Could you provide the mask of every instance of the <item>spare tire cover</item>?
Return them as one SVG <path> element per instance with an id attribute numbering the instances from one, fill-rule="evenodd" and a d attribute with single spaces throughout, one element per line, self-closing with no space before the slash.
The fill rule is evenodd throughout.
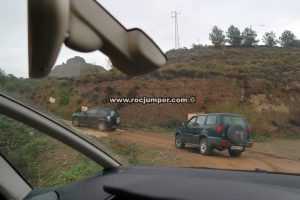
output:
<path id="1" fill-rule="evenodd" d="M 246 132 L 244 128 L 240 125 L 230 125 L 227 130 L 227 136 L 230 141 L 231 142 L 235 144 L 244 144 L 246 141 Z"/>

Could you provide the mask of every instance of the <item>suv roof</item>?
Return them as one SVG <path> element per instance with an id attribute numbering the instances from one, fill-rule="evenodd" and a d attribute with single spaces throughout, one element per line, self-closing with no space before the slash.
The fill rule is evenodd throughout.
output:
<path id="1" fill-rule="evenodd" d="M 243 117 L 243 115 L 236 114 L 230 113 L 208 113 L 204 114 L 199 114 L 196 116 L 207 115 L 226 115 L 239 116 Z"/>
<path id="2" fill-rule="evenodd" d="M 98 110 L 102 110 L 115 111 L 113 109 L 107 108 L 91 107 L 93 108 L 87 109 L 90 110 L 94 109 Z"/>

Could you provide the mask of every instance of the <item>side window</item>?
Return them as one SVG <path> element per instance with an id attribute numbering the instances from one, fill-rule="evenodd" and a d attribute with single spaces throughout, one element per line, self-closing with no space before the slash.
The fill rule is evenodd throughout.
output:
<path id="1" fill-rule="evenodd" d="M 196 123 L 197 123 L 201 126 L 202 125 L 204 125 L 206 118 L 206 116 L 198 116 Z"/>
<path id="2" fill-rule="evenodd" d="M 115 111 L 111 110 L 113 111 L 110 111 L 110 115 L 112 118 L 115 114 Z"/>
<path id="3" fill-rule="evenodd" d="M 100 110 L 99 114 L 102 116 L 107 116 L 108 114 L 109 113 L 105 110 Z"/>
<path id="4" fill-rule="evenodd" d="M 102 169 L 102 167 L 96 163 L 75 150 L 56 140 L 44 134 L 39 131 L 12 119 L 2 115 L 0 115 L 0 152 L 28 182 L 33 188 L 45 188 L 60 184 L 67 184 L 80 179 L 99 173 Z"/>
<path id="5" fill-rule="evenodd" d="M 187 126 L 191 127 L 194 126 L 195 123 L 197 118 L 196 116 L 195 116 L 191 118 L 187 124 Z"/>
<path id="6" fill-rule="evenodd" d="M 211 125 L 216 124 L 216 122 L 217 116 L 215 115 L 211 115 L 209 116 L 208 116 L 206 121 L 206 125 Z"/>
<path id="7" fill-rule="evenodd" d="M 90 114 L 96 114 L 97 112 L 97 110 L 95 109 L 90 109 L 92 110 L 88 110 L 87 113 Z"/>

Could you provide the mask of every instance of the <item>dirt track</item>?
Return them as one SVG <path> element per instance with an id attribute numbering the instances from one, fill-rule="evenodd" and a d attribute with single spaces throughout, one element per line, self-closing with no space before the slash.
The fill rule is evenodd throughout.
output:
<path id="1" fill-rule="evenodd" d="M 125 142 L 138 144 L 148 149 L 163 150 L 168 152 L 180 159 L 173 166 L 188 167 L 206 167 L 228 169 L 255 170 L 256 168 L 269 171 L 300 173 L 300 140 L 283 140 L 260 143 L 255 143 L 253 148 L 245 151 L 240 158 L 233 158 L 228 155 L 227 151 L 220 152 L 215 150 L 212 156 L 204 156 L 200 155 L 199 150 L 196 148 L 176 149 L 174 145 L 174 136 L 169 134 L 157 133 L 147 133 L 143 132 L 118 130 L 113 132 L 103 133 L 100 132 L 95 129 L 85 128 L 79 128 L 80 132 L 98 137 L 109 137 Z"/>
<path id="2" fill-rule="evenodd" d="M 176 149 L 174 145 L 174 138 L 172 135 L 152 134 L 137 132 L 117 132 L 111 137 L 116 137 L 121 140 L 126 140 L 152 148 L 172 151 L 176 156 L 180 158 L 180 166 L 189 167 L 209 167 L 216 168 L 235 169 L 252 170 L 257 168 L 270 171 L 291 172 L 300 173 L 300 141 L 291 141 L 287 140 L 264 143 L 256 143 L 253 149 L 248 150 L 239 158 L 231 158 L 225 150 L 224 152 L 214 151 L 212 156 L 201 156 L 197 148 Z M 287 156 L 289 151 L 293 151 L 294 156 Z M 273 147 L 279 152 L 272 152 Z M 287 142 L 292 144 L 287 146 Z"/>

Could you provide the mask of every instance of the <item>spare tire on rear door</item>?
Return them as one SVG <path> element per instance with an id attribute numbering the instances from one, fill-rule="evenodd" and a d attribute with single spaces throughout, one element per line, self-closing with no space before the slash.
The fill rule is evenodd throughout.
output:
<path id="1" fill-rule="evenodd" d="M 232 124 L 234 125 L 230 125 L 227 130 L 227 136 L 231 143 L 236 144 L 244 144 L 246 141 L 246 132 L 244 128 L 240 125 L 236 125 Z"/>

